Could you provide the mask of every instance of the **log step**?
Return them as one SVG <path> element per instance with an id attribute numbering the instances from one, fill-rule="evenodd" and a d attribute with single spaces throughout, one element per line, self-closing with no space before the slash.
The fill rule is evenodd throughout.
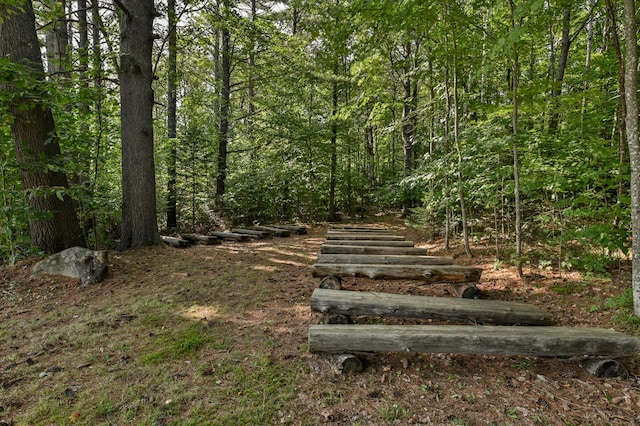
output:
<path id="1" fill-rule="evenodd" d="M 260 231 L 264 231 L 274 235 L 278 237 L 290 237 L 291 233 L 291 231 L 283 229 L 273 227 L 263 226 L 255 226 L 255 230 L 256 229 Z"/>
<path id="2" fill-rule="evenodd" d="M 367 240 L 390 241 L 404 241 L 406 237 L 396 235 L 376 233 L 333 233 L 329 232 L 326 236 L 326 240 Z"/>
<path id="3" fill-rule="evenodd" d="M 320 248 L 320 254 L 343 254 L 366 255 L 407 255 L 424 256 L 428 254 L 428 250 L 426 248 L 406 247 L 365 246 L 349 245 L 341 245 L 323 244 Z"/>
<path id="4" fill-rule="evenodd" d="M 221 239 L 215 236 L 211 236 L 199 234 L 181 234 L 182 238 L 193 243 L 202 243 L 206 245 L 214 245 L 221 244 Z"/>
<path id="5" fill-rule="evenodd" d="M 237 234 L 243 234 L 260 239 L 270 236 L 271 235 L 267 232 L 255 230 L 251 230 L 239 228 L 235 228 L 237 229 L 232 229 L 231 232 Z"/>
<path id="6" fill-rule="evenodd" d="M 316 288 L 311 297 L 311 308 L 315 311 L 328 314 L 355 315 L 432 319 L 505 325 L 550 325 L 552 321 L 551 315 L 546 311 L 536 306 L 526 303 L 490 300 L 478 300 L 406 295 L 372 292 L 366 292 L 335 290 Z"/>
<path id="7" fill-rule="evenodd" d="M 388 228 L 384 227 L 364 226 L 337 225 L 336 225 L 332 225 L 329 229 L 329 231 L 355 232 L 389 232 Z"/>
<path id="8" fill-rule="evenodd" d="M 325 244 L 332 245 L 340 245 L 363 246 L 373 246 L 396 247 L 414 247 L 414 241 L 395 241 L 373 240 L 328 240 Z"/>
<path id="9" fill-rule="evenodd" d="M 453 264 L 453 257 L 433 256 L 397 255 L 374 255 L 352 254 L 320 254 L 317 259 L 317 263 L 359 264 L 404 265 L 449 265 Z"/>
<path id="10" fill-rule="evenodd" d="M 167 236 L 160 236 L 161 240 L 165 243 L 171 246 L 176 247 L 182 248 L 183 247 L 187 247 L 192 245 L 192 242 L 182 238 Z"/>
<path id="11" fill-rule="evenodd" d="M 310 351 L 335 353 L 354 352 L 407 352 L 471 354 L 510 355 L 566 357 L 582 356 L 617 357 L 637 356 L 640 352 L 640 339 L 632 336 L 606 329 L 594 328 L 546 327 L 465 326 L 461 325 L 408 325 L 404 326 L 384 325 L 311 325 L 309 331 Z"/>
<path id="12" fill-rule="evenodd" d="M 295 233 L 299 235 L 303 235 L 307 234 L 307 229 L 305 226 L 293 225 L 283 225 L 279 224 L 277 225 L 273 225 L 271 226 L 275 228 L 287 230 Z"/>
<path id="13" fill-rule="evenodd" d="M 371 278 L 372 279 L 409 279 L 422 280 L 428 283 L 441 282 L 451 282 L 462 283 L 477 282 L 480 280 L 482 269 L 477 267 L 454 265 L 384 265 L 338 264 L 316 263 L 312 267 L 314 277 L 323 277 L 329 275 L 344 277 L 350 276 Z"/>
<path id="14" fill-rule="evenodd" d="M 210 235 L 226 240 L 231 240 L 243 242 L 250 240 L 250 236 L 246 234 L 233 233 L 219 232 L 209 232 L 209 236 Z"/>

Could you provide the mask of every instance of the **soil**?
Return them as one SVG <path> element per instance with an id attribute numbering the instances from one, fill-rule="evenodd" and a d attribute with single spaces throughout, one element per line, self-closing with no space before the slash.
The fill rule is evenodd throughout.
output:
<path id="1" fill-rule="evenodd" d="M 33 278 L 28 274 L 36 259 L 0 268 L 0 320 L 14 324 L 11 331 L 0 325 L 0 425 L 20 424 L 39 401 L 25 377 L 44 370 L 80 371 L 73 379 L 82 383 L 83 389 L 100 389 L 105 379 L 82 368 L 81 347 L 60 337 L 53 341 L 56 329 L 77 321 L 110 330 L 105 336 L 119 339 L 118 329 L 137 317 L 132 302 L 155 299 L 184 307 L 183 315 L 215 325 L 230 343 L 227 347 L 202 351 L 197 361 L 201 366 L 224 354 L 233 354 L 235 361 L 248 370 L 255 367 L 258 341 L 270 341 L 267 357 L 276 365 L 301 367 L 295 394 L 280 408 L 272 423 L 293 424 L 378 425 L 383 424 L 488 425 L 493 424 L 640 425 L 640 365 L 638 357 L 620 360 L 629 371 L 629 378 L 597 378 L 586 371 L 579 360 L 515 356 L 389 353 L 365 355 L 363 372 L 346 375 L 336 371 L 328 357 L 308 352 L 307 336 L 309 324 L 323 323 L 323 315 L 311 311 L 308 300 L 320 281 L 310 271 L 327 231 L 327 224 L 308 225 L 308 234 L 246 242 L 225 242 L 218 246 L 195 246 L 183 249 L 160 246 L 110 254 L 110 270 L 106 281 L 92 286 L 81 286 L 76 280 L 50 276 Z M 382 225 L 428 249 L 430 254 L 453 256 L 456 263 L 480 266 L 484 271 L 479 286 L 484 298 L 532 303 L 552 313 L 555 325 L 613 328 L 640 337 L 640 331 L 627 318 L 625 308 L 608 307 L 607 301 L 620 296 L 630 282 L 630 264 L 625 260 L 605 279 L 550 267 L 528 268 L 525 280 L 519 279 L 513 266 L 496 264 L 492 242 L 480 241 L 472 246 L 475 257 L 468 260 L 460 243 L 445 251 L 442 240 L 428 238 L 424 230 L 408 227 L 395 215 L 371 219 L 367 224 Z M 418 281 L 397 281 L 351 278 L 343 280 L 343 289 L 452 297 L 446 284 L 426 285 Z M 166 425 L 188 419 L 193 400 L 185 402 L 164 420 Z M 355 321 L 409 324 L 435 322 L 427 321 L 359 318 Z M 148 336 L 139 336 L 131 342 L 133 348 L 119 358 L 135 362 L 136 342 Z M 206 399 L 207 387 L 195 391 L 190 399 Z M 104 342 L 104 350 L 114 356 L 120 353 L 112 343 Z M 163 327 L 149 324 L 149 336 L 162 333 Z M 17 318 L 24 327 L 24 335 L 14 327 Z M 108 311 L 106 306 L 118 307 L 118 311 Z"/>

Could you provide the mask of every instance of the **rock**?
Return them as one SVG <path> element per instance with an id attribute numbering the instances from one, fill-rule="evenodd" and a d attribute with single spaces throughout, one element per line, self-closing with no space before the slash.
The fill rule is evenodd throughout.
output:
<path id="1" fill-rule="evenodd" d="M 107 251 L 94 251 L 86 248 L 78 247 L 73 247 L 55 254 L 37 263 L 32 270 L 31 275 L 35 276 L 43 274 L 58 275 L 81 279 L 83 285 L 92 284 L 102 281 L 106 275 L 107 269 Z"/>

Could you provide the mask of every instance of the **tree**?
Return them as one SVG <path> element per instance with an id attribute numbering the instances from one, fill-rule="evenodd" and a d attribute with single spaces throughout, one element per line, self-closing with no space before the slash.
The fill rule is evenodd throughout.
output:
<path id="1" fill-rule="evenodd" d="M 0 4 L 0 15 L 4 19 L 0 24 L 0 57 L 10 59 L 14 64 L 0 63 L 0 71 L 3 75 L 0 81 L 0 96 L 4 97 L 11 120 L 11 128 L 13 136 L 17 162 L 20 168 L 22 185 L 26 193 L 27 201 L 34 213 L 28 224 L 33 244 L 48 252 L 55 252 L 77 245 L 84 245 L 72 199 L 68 192 L 68 179 L 62 168 L 60 150 L 51 109 L 46 104 L 46 91 L 43 86 L 45 75 L 36 32 L 35 17 L 31 1 L 27 1 L 19 6 L 8 6 L 4 3 Z"/>
<path id="2" fill-rule="evenodd" d="M 169 150 L 167 172 L 167 204 L 166 225 L 168 229 L 173 229 L 177 228 L 177 172 L 176 168 L 177 152 L 176 140 L 177 134 L 177 122 L 176 117 L 177 101 L 176 97 L 177 75 L 177 25 L 175 0 L 168 0 L 168 54 L 167 97 L 167 136 L 169 140 Z"/>
<path id="3" fill-rule="evenodd" d="M 229 131 L 231 84 L 231 59 L 232 55 L 231 36 L 228 22 L 224 22 L 222 30 L 221 61 L 221 77 L 219 123 L 219 142 L 217 162 L 216 193 L 219 202 L 222 202 L 226 191 L 227 170 Z M 230 5 L 228 0 L 223 0 L 223 16 L 229 16 L 230 12 Z"/>
<path id="4" fill-rule="evenodd" d="M 637 74 L 638 60 L 637 33 L 637 21 L 635 0 L 624 0 L 624 14 L 626 47 L 625 70 L 625 91 L 626 117 L 626 135 L 629 148 L 629 154 L 631 165 L 631 209 L 633 248 L 632 255 L 632 283 L 634 299 L 634 313 L 640 317 L 640 145 L 638 135 L 638 102 L 637 98 L 638 80 Z"/>
<path id="5" fill-rule="evenodd" d="M 156 213 L 156 193 L 152 113 L 154 101 L 152 66 L 151 60 L 153 39 L 153 20 L 156 15 L 153 0 L 115 0 L 122 11 L 120 24 L 121 36 L 120 81 L 122 151 L 122 182 L 123 204 L 122 230 L 119 248 L 126 249 L 159 243 Z"/>

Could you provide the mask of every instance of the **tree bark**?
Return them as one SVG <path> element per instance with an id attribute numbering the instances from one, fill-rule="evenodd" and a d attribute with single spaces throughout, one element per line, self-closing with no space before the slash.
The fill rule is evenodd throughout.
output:
<path id="1" fill-rule="evenodd" d="M 220 89 L 220 120 L 218 142 L 218 173 L 216 177 L 216 195 L 218 199 L 218 203 L 223 203 L 223 199 L 226 192 L 227 180 L 227 159 L 229 139 L 229 103 L 231 99 L 231 34 L 226 24 L 222 30 L 222 47 L 220 53 L 222 57 L 221 72 L 222 87 Z M 226 14 L 229 7 L 225 1 L 224 9 Z"/>
<path id="2" fill-rule="evenodd" d="M 166 216 L 166 225 L 168 229 L 177 229 L 177 148 L 176 144 L 177 130 L 177 101 L 176 97 L 177 75 L 177 23 L 175 5 L 175 0 L 168 0 L 168 25 L 169 29 L 168 44 L 167 107 L 167 133 L 169 148 L 167 163 L 167 185 Z"/>
<path id="3" fill-rule="evenodd" d="M 22 185 L 27 195 L 27 202 L 33 210 L 34 214 L 29 224 L 32 243 L 47 252 L 57 252 L 70 247 L 84 244 L 73 202 L 68 193 L 68 178 L 61 169 L 60 148 L 55 130 L 55 125 L 50 108 L 45 103 L 46 90 L 38 87 L 18 87 L 17 83 L 0 84 L 0 91 L 7 92 L 8 113 L 14 117 L 11 127 L 16 155 L 16 160 L 20 168 Z M 0 25 L 0 56 L 9 57 L 24 68 L 24 72 L 31 73 L 37 82 L 44 82 L 45 77 L 36 30 L 34 14 L 31 1 L 25 1 L 21 8 L 0 4 L 0 16 L 4 17 Z"/>
<path id="4" fill-rule="evenodd" d="M 49 7 L 54 10 L 55 20 L 46 33 L 46 46 L 48 74 L 54 78 L 69 77 L 68 71 L 70 66 L 69 53 L 69 39 L 66 15 L 66 4 L 65 0 L 54 0 L 49 3 Z"/>
<path id="5" fill-rule="evenodd" d="M 570 31 L 571 8 L 569 3 L 563 10 L 563 25 L 560 56 L 558 64 L 557 74 L 552 84 L 551 96 L 552 108 L 549 125 L 549 129 L 550 133 L 554 133 L 557 131 L 559 123 L 559 98 L 562 92 L 562 87 L 566 68 L 568 60 L 569 49 L 571 44 Z"/>
<path id="6" fill-rule="evenodd" d="M 412 68 L 410 59 L 412 55 L 412 42 L 407 42 L 404 47 L 403 87 L 404 92 L 403 99 L 402 122 L 402 132 L 401 130 L 403 145 L 403 177 L 406 178 L 411 174 L 413 167 L 413 153 L 414 133 L 412 117 L 413 117 L 413 109 L 412 82 L 411 76 Z M 408 217 L 412 203 L 409 193 L 405 190 L 402 203 L 402 217 Z"/>
<path id="7" fill-rule="evenodd" d="M 465 252 L 468 258 L 472 258 L 473 256 L 470 246 L 469 239 L 469 233 L 467 223 L 465 199 L 463 181 L 463 160 L 461 146 L 459 139 L 459 119 L 458 74 L 457 47 L 457 43 L 455 30 L 453 30 L 453 97 L 454 119 L 454 143 L 456 147 L 457 157 L 457 162 L 458 194 L 461 213 L 461 219 L 463 231 L 463 241 Z"/>
<path id="8" fill-rule="evenodd" d="M 338 69 L 337 62 L 334 68 L 334 80 L 332 83 L 332 104 L 331 127 L 331 134 L 330 145 L 331 153 L 329 179 L 328 215 L 326 220 L 329 222 L 334 222 L 338 220 L 338 217 L 336 209 L 336 187 L 337 179 L 336 175 L 337 171 L 337 148 L 338 126 L 338 82 L 337 84 Z"/>
<path id="9" fill-rule="evenodd" d="M 626 47 L 625 76 L 626 133 L 631 167 L 631 205 L 632 235 L 633 239 L 632 246 L 632 281 L 634 305 L 634 313 L 640 317 L 640 146 L 638 134 L 638 102 L 637 98 L 638 82 L 637 71 L 638 61 L 636 5 L 634 0 L 624 0 L 625 32 Z"/>
<path id="10" fill-rule="evenodd" d="M 519 63 L 517 46 L 515 42 L 512 47 L 513 51 L 511 81 L 513 98 L 512 127 L 512 133 L 513 141 L 512 145 L 513 153 L 514 179 L 515 218 L 516 256 L 516 266 L 519 277 L 523 278 L 522 259 L 522 235 L 521 214 L 519 164 L 518 140 L 518 121 L 519 115 L 518 106 L 518 85 Z M 515 30 L 515 6 L 513 1 L 510 1 L 511 9 L 511 20 L 512 30 Z"/>
<path id="11" fill-rule="evenodd" d="M 219 137 L 217 163 L 216 192 L 218 203 L 222 205 L 224 196 L 226 192 L 227 165 L 228 149 L 229 125 L 230 97 L 231 61 L 231 37 L 229 29 L 226 22 L 222 30 L 221 57 L 221 89 L 219 121 Z M 228 13 L 229 6 L 226 0 L 223 5 L 224 9 L 224 15 Z"/>
<path id="12" fill-rule="evenodd" d="M 619 137 L 618 144 L 618 176 L 620 181 L 618 185 L 617 194 L 617 201 L 621 204 L 625 191 L 625 184 L 622 176 L 624 173 L 624 168 L 627 163 L 627 151 L 626 128 L 626 114 L 625 87 L 625 61 L 622 53 L 622 49 L 618 33 L 615 9 L 612 0 L 606 0 L 607 11 L 609 19 L 611 22 L 611 35 L 617 59 L 619 72 L 618 77 L 619 95 L 619 110 L 616 116 Z"/>
<path id="13" fill-rule="evenodd" d="M 153 0 L 122 0 L 116 2 L 122 10 L 120 25 L 121 34 L 120 81 L 121 113 L 123 218 L 121 240 L 119 246 L 121 250 L 160 243 L 159 238 L 156 213 L 156 191 L 152 111 L 154 103 L 152 65 L 151 61 L 153 37 L 153 20 L 156 13 Z"/>

